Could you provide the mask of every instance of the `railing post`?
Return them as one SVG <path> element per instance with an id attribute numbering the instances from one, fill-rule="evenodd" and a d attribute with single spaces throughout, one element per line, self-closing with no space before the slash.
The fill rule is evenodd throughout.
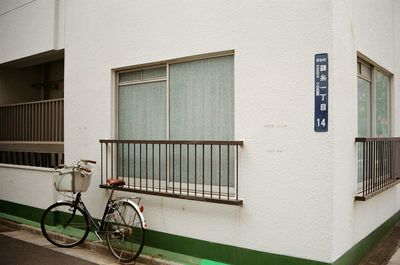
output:
<path id="1" fill-rule="evenodd" d="M 238 200 L 238 188 L 239 184 L 238 179 L 238 147 L 236 144 L 236 200 Z"/>
<path id="2" fill-rule="evenodd" d="M 218 146 L 219 158 L 219 189 L 218 193 L 220 199 L 221 197 L 221 145 Z"/>
<path id="3" fill-rule="evenodd" d="M 189 152 L 189 146 L 191 145 L 187 144 L 186 147 L 187 153 L 186 160 L 187 164 L 186 162 L 187 172 L 187 177 L 186 181 L 187 186 L 186 190 L 187 188 L 187 195 L 189 195 L 189 187 L 190 175 L 189 177 L 190 171 L 190 164 L 189 160 L 190 162 L 189 155 L 190 155 Z"/>
<path id="4" fill-rule="evenodd" d="M 154 168 L 155 170 L 154 163 L 154 144 L 152 144 L 152 189 L 154 192 L 154 185 L 155 187 L 154 182 L 155 176 L 154 178 L 155 173 Z"/>
<path id="5" fill-rule="evenodd" d="M 100 162 L 101 174 L 101 184 L 104 184 L 103 177 L 104 179 L 103 168 L 103 143 L 100 142 L 101 150 L 101 158 Z"/>
<path id="6" fill-rule="evenodd" d="M 229 168 L 230 170 L 230 147 L 231 146 L 227 145 L 227 198 L 229 201 L 230 191 L 230 184 L 229 180 L 230 176 L 229 172 L 230 174 Z"/>
<path id="7" fill-rule="evenodd" d="M 194 180 L 195 193 L 194 193 L 196 197 L 197 195 L 197 144 L 194 144 L 195 150 L 195 159 L 194 174 L 195 182 Z"/>
<path id="8" fill-rule="evenodd" d="M 130 158 L 130 145 L 128 142 L 127 147 L 127 153 L 128 151 L 127 158 L 127 162 L 128 166 L 127 170 L 128 178 L 128 187 L 130 187 L 130 180 L 131 176 L 130 171 L 130 163 L 131 165 Z"/>

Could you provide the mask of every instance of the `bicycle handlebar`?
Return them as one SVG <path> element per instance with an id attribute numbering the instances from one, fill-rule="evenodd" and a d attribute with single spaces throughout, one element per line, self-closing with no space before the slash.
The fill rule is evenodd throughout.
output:
<path id="1" fill-rule="evenodd" d="M 95 164 L 98 162 L 91 160 L 83 159 L 79 160 L 85 163 L 90 163 Z"/>
<path id="2" fill-rule="evenodd" d="M 55 169 L 60 169 L 65 167 L 65 165 L 64 164 L 60 164 L 56 166 Z"/>
<path id="3" fill-rule="evenodd" d="M 70 166 L 66 166 L 65 164 L 60 164 L 55 167 L 55 170 L 60 169 L 67 167 L 80 167 L 80 164 L 81 162 L 86 164 L 89 163 L 96 164 L 97 162 L 93 160 L 81 159 L 79 161 L 74 163 L 74 164 Z M 85 170 L 88 172 L 89 172 L 91 171 Z"/>
<path id="4" fill-rule="evenodd" d="M 79 169 L 88 173 L 91 173 L 92 171 L 82 167 Z"/>

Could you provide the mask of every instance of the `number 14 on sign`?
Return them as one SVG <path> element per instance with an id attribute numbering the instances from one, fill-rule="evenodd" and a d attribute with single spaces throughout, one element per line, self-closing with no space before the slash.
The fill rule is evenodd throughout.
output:
<path id="1" fill-rule="evenodd" d="M 323 119 L 317 118 L 317 126 L 319 127 L 323 126 L 321 127 L 326 127 L 326 121 L 324 117 Z"/>

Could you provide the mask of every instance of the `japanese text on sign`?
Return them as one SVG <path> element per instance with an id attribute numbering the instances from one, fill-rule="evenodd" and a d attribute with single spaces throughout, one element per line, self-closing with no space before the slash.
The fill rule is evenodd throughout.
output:
<path id="1" fill-rule="evenodd" d="M 314 94 L 315 100 L 314 123 L 314 132 L 328 132 L 328 56 L 327 52 L 322 54 L 315 54 L 314 69 L 315 73 L 314 80 Z"/>

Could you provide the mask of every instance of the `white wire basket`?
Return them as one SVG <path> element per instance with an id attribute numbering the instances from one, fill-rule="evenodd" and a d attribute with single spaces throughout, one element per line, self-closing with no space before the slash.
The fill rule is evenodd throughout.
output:
<path id="1" fill-rule="evenodd" d="M 66 167 L 60 168 L 62 169 L 57 169 L 54 173 L 54 185 L 56 190 L 60 192 L 74 192 L 72 193 L 81 192 L 86 192 L 90 184 L 92 174 L 93 170 L 90 166 L 86 165 L 79 165 L 81 166 Z"/>

